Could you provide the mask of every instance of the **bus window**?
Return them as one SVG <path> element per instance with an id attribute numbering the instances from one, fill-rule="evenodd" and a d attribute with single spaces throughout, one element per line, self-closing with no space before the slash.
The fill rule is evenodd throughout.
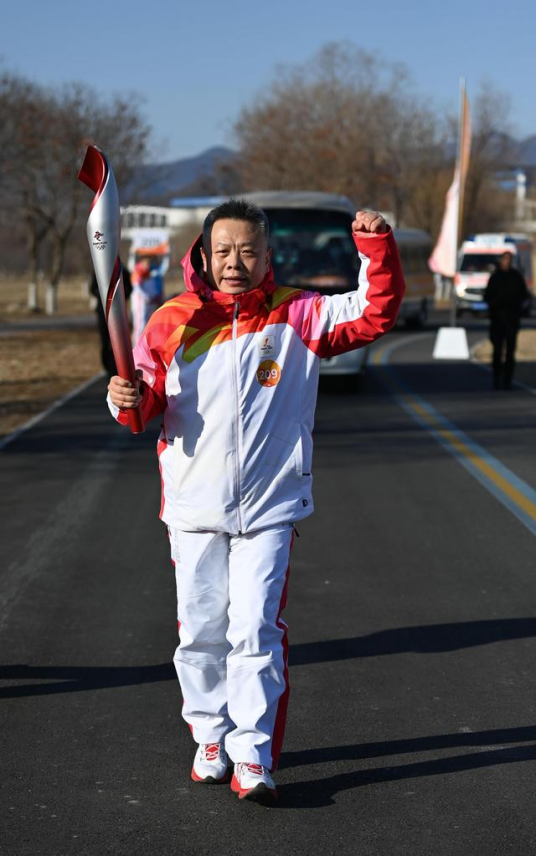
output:
<path id="1" fill-rule="evenodd" d="M 344 292 L 356 288 L 360 262 L 351 234 L 352 216 L 343 212 L 318 209 L 271 209 L 267 207 L 266 211 L 270 224 L 270 242 L 273 252 L 273 263 L 276 283 L 311 289 L 326 293 Z"/>

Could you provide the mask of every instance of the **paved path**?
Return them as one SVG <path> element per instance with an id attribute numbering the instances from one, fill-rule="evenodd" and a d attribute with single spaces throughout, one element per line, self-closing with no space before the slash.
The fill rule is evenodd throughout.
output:
<path id="1" fill-rule="evenodd" d="M 238 803 L 225 788 L 203 788 L 188 781 L 193 747 L 180 714 L 181 699 L 170 662 L 175 643 L 174 587 L 165 533 L 156 516 L 159 502 L 154 429 L 135 439 L 109 421 L 103 406 L 104 382 L 98 382 L 1 452 L 3 544 L 0 644 L 2 653 L 2 831 L 5 856 L 99 856 L 103 854 L 332 854 L 454 856 L 535 853 L 534 789 L 536 750 L 536 540 L 529 524 L 534 513 L 536 397 L 523 392 L 491 393 L 487 374 L 472 364 L 431 364 L 432 336 L 395 333 L 381 343 L 359 396 L 322 391 L 317 412 L 315 467 L 316 515 L 302 525 L 294 551 L 288 620 L 291 630 L 292 694 L 286 744 L 279 773 L 280 807 L 273 810 Z"/>
<path id="2" fill-rule="evenodd" d="M 10 322 L 0 321 L 0 336 L 5 337 L 18 333 L 50 331 L 60 331 L 96 328 L 96 319 L 95 312 L 80 314 L 69 316 L 36 316 L 26 319 L 14 320 Z"/>

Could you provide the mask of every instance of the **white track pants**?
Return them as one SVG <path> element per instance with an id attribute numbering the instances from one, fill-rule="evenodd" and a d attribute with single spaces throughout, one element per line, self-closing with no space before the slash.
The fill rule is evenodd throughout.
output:
<path id="1" fill-rule="evenodd" d="M 188 532 L 170 529 L 172 556 L 176 571 L 180 643 L 176 651 L 174 660 L 184 700 L 183 715 L 197 743 L 224 742 L 229 756 L 235 763 L 244 761 L 258 763 L 273 770 L 276 766 L 283 738 L 289 692 L 287 658 L 288 646 L 285 623 L 280 619 L 286 600 L 289 558 L 293 537 L 292 525 L 285 525 L 237 536 L 213 532 Z"/>

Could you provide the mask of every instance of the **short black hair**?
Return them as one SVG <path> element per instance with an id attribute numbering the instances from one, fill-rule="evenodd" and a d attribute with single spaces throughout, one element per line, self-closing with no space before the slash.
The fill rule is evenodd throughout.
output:
<path id="1" fill-rule="evenodd" d="M 222 219 L 229 219 L 245 221 L 251 223 L 263 233 L 268 242 L 269 236 L 269 222 L 267 216 L 262 208 L 244 198 L 233 197 L 226 201 L 209 212 L 203 223 L 202 237 L 205 250 L 210 250 L 210 241 L 212 228 L 215 222 Z"/>

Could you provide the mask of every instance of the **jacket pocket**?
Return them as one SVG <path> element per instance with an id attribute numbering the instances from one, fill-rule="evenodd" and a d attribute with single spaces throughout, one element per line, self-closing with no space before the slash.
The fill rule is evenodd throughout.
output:
<path id="1" fill-rule="evenodd" d="M 298 476 L 303 475 L 303 456 L 301 434 L 298 425 L 294 439 L 284 438 L 274 433 L 267 434 L 267 445 L 263 463 L 280 471 L 282 476 L 293 473 Z"/>

